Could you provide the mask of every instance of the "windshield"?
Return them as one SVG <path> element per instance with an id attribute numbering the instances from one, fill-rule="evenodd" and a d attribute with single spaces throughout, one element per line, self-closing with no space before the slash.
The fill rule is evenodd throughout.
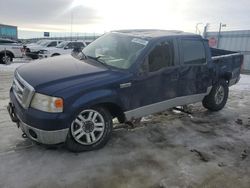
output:
<path id="1" fill-rule="evenodd" d="M 68 43 L 69 42 L 65 41 L 63 42 L 62 42 L 55 47 L 57 48 L 64 48 Z"/>
<path id="2" fill-rule="evenodd" d="M 130 68 L 142 51 L 146 46 L 148 43 L 148 41 L 141 38 L 136 37 L 117 33 L 109 33 L 104 35 L 88 45 L 88 46 L 83 49 L 83 51 L 84 55 L 88 57 L 95 58 L 99 61 L 100 61 L 104 64 L 112 66 L 121 69 L 126 69 Z"/>
<path id="3" fill-rule="evenodd" d="M 44 47 L 48 46 L 51 41 L 47 40 L 43 41 L 39 44 Z"/>
<path id="4" fill-rule="evenodd" d="M 35 43 L 39 45 L 43 42 L 44 42 L 44 40 L 40 40 Z"/>

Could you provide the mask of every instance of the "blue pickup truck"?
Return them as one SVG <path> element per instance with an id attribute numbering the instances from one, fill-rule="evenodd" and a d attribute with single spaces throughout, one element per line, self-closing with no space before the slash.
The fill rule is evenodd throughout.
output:
<path id="1" fill-rule="evenodd" d="M 221 110 L 225 105 L 228 97 L 229 87 L 239 81 L 241 68 L 243 60 L 243 55 L 233 52 L 209 48 L 207 40 L 198 35 L 177 31 L 153 30 L 120 30 L 105 34 L 93 42 L 80 53 L 45 59 L 37 63 L 28 64 L 20 67 L 15 71 L 13 84 L 10 90 L 10 101 L 8 109 L 12 121 L 16 122 L 26 136 L 34 141 L 45 144 L 55 144 L 64 143 L 68 149 L 75 152 L 93 150 L 103 147 L 111 137 L 112 129 L 112 119 L 116 118 L 121 122 L 130 122 L 138 118 L 174 107 L 202 101 L 204 107 L 212 111 Z"/>

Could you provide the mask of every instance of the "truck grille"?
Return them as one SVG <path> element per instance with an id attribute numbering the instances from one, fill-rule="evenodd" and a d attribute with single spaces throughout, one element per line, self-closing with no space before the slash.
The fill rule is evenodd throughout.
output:
<path id="1" fill-rule="evenodd" d="M 34 92 L 34 88 L 29 84 L 19 75 L 17 71 L 16 71 L 14 76 L 13 85 L 12 83 L 13 92 L 16 98 L 21 105 L 22 107 L 27 108 L 29 107 L 30 103 L 35 91 Z"/>

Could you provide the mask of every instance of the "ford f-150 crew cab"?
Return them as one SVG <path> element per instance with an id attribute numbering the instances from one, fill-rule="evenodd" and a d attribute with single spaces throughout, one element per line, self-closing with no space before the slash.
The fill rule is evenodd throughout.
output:
<path id="1" fill-rule="evenodd" d="M 8 108 L 9 113 L 12 119 L 30 139 L 43 144 L 54 144 L 63 143 L 72 151 L 86 151 L 100 148 L 106 144 L 112 134 L 112 119 L 116 117 L 121 122 L 127 122 L 154 113 L 160 112 L 173 107 L 202 101 L 204 107 L 212 111 L 221 110 L 225 105 L 228 97 L 229 87 L 239 81 L 243 56 L 238 53 L 209 48 L 207 40 L 198 35 L 175 31 L 153 30 L 121 30 L 105 34 L 90 44 L 79 55 L 64 55 L 53 58 L 44 59 L 39 62 L 21 66 L 15 72 L 13 84 L 10 90 L 10 102 Z"/>

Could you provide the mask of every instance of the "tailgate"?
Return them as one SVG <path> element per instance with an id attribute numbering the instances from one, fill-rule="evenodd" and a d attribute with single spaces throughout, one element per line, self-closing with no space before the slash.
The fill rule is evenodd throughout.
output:
<path id="1" fill-rule="evenodd" d="M 240 77 L 241 68 L 243 63 L 243 59 L 244 57 L 241 53 L 230 51 L 212 48 L 211 49 L 212 60 L 215 66 L 216 76 L 217 74 L 217 79 L 221 78 L 221 77 L 226 79 L 229 80 L 229 84 L 230 86 L 238 82 Z"/>

